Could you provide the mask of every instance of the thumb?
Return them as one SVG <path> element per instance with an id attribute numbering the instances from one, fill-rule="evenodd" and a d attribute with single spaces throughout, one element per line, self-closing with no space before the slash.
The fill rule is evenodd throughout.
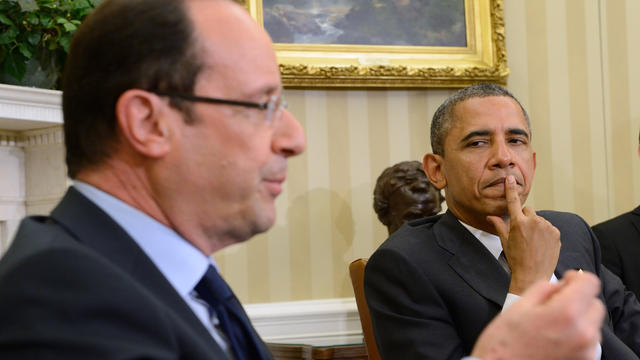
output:
<path id="1" fill-rule="evenodd" d="M 504 249 L 504 247 L 508 238 L 509 234 L 509 229 L 507 224 L 501 217 L 495 216 L 488 216 L 486 217 L 487 221 L 488 221 L 492 223 L 501 240 L 502 245 Z"/>

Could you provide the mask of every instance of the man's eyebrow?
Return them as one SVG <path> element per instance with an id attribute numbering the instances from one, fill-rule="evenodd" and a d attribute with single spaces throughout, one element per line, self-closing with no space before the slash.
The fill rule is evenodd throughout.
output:
<path id="1" fill-rule="evenodd" d="M 467 141 L 472 138 L 480 136 L 487 136 L 492 134 L 492 131 L 488 130 L 476 130 L 469 133 L 466 136 L 460 140 L 460 143 L 463 143 Z M 525 130 L 521 128 L 509 128 L 508 130 L 507 128 L 507 133 L 511 135 L 520 135 L 525 137 L 529 140 L 529 133 Z"/>
<path id="2" fill-rule="evenodd" d="M 508 134 L 515 135 L 520 135 L 525 136 L 528 140 L 529 138 L 529 133 L 525 130 L 521 128 L 509 128 L 507 131 Z"/>
<path id="3" fill-rule="evenodd" d="M 460 140 L 461 144 L 463 142 L 465 142 L 474 137 L 481 136 L 486 136 L 491 134 L 492 132 L 488 130 L 474 130 L 476 131 L 472 131 L 465 136 L 465 137 Z"/>
<path id="4" fill-rule="evenodd" d="M 278 85 L 269 85 L 253 90 L 249 95 L 249 97 L 254 98 L 264 96 L 270 96 L 282 90 L 282 86 Z"/>

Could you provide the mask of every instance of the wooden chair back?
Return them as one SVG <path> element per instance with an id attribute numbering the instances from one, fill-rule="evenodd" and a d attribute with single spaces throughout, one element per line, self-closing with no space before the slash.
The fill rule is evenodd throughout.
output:
<path id="1" fill-rule="evenodd" d="M 352 262 L 349 266 L 349 271 L 355 296 L 357 306 L 362 328 L 369 360 L 381 360 L 375 340 L 368 306 L 366 300 L 364 290 L 364 272 L 367 259 L 361 258 Z"/>

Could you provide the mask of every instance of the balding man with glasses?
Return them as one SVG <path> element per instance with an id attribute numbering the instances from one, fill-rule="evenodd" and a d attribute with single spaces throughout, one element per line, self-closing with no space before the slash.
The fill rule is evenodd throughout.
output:
<path id="1" fill-rule="evenodd" d="M 256 332 L 231 289 L 221 277 L 210 255 L 229 245 L 242 242 L 274 225 L 275 199 L 281 192 L 287 173 L 287 159 L 304 151 L 305 139 L 301 126 L 285 108 L 278 66 L 269 36 L 252 20 L 241 6 L 227 0 L 105 0 L 86 20 L 73 39 L 63 81 L 63 113 L 68 173 L 75 183 L 49 216 L 28 217 L 22 222 L 12 246 L 0 262 L 0 359 L 269 359 L 273 358 Z M 551 344 L 554 336 L 534 336 L 540 326 L 564 314 L 567 320 L 559 330 L 574 330 L 583 344 L 577 348 L 589 347 L 602 319 L 602 307 L 595 298 L 599 282 L 594 277 L 576 275 L 574 280 L 561 285 L 542 284 L 491 326 L 473 354 L 488 360 L 506 356 L 517 360 L 513 352 Z M 566 302 L 580 306 L 591 317 L 577 319 L 565 314 Z M 521 327 L 517 320 L 527 316 L 535 321 Z"/>
<path id="2" fill-rule="evenodd" d="M 2 358 L 28 357 L 102 359 L 272 359 L 270 353 L 250 323 L 239 302 L 219 274 L 211 254 L 231 244 L 242 242 L 274 225 L 276 200 L 286 179 L 288 158 L 303 152 L 306 142 L 301 126 L 285 108 L 278 66 L 269 36 L 257 26 L 242 7 L 230 1 L 107 0 L 90 15 L 73 38 L 63 82 L 63 105 L 68 174 L 75 182 L 49 217 L 26 218 L 0 267 L 0 353 Z"/>

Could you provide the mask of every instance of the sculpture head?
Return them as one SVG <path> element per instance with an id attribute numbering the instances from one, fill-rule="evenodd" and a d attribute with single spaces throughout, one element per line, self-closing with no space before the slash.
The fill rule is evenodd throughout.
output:
<path id="1" fill-rule="evenodd" d="M 421 163 L 417 161 L 404 161 L 387 168 L 378 177 L 374 191 L 374 209 L 379 219 L 388 229 L 390 235 L 406 222 L 417 219 L 434 215 L 441 211 L 441 203 L 445 200 L 440 191 L 431 184 L 425 174 Z"/>

